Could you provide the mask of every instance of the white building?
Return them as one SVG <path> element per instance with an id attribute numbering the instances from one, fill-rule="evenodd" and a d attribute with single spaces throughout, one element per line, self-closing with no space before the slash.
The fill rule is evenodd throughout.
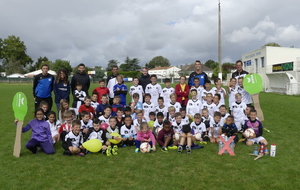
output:
<path id="1" fill-rule="evenodd" d="M 16 73 L 6 76 L 8 78 L 24 78 L 26 77 L 22 74 L 18 73 Z"/>
<path id="2" fill-rule="evenodd" d="M 158 78 L 171 78 L 173 77 L 178 78 L 181 76 L 178 73 L 181 69 L 175 66 L 171 66 L 167 67 L 158 67 L 151 69 L 148 71 L 149 75 L 156 74 Z"/>
<path id="3" fill-rule="evenodd" d="M 257 73 L 261 75 L 263 80 L 264 91 L 269 92 L 276 92 L 290 94 L 288 95 L 300 94 L 300 48 L 275 47 L 269 46 L 265 46 L 260 49 L 247 53 L 242 55 L 242 59 L 244 67 L 244 69 L 250 73 Z"/>

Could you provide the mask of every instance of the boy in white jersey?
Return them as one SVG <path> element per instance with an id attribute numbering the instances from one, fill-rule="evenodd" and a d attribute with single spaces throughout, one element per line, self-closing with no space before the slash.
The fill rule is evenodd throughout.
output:
<path id="1" fill-rule="evenodd" d="M 153 131 L 152 131 L 155 137 L 157 137 L 158 134 L 161 129 L 163 129 L 163 122 L 164 116 L 162 112 L 158 112 L 156 116 L 156 119 L 154 123 Z"/>
<path id="2" fill-rule="evenodd" d="M 93 92 L 92 94 L 91 101 L 91 105 L 94 109 L 95 111 L 96 109 L 99 104 L 97 100 L 98 100 L 98 96 L 97 92 Z"/>
<path id="3" fill-rule="evenodd" d="M 156 113 L 162 112 L 165 118 L 167 115 L 168 110 L 167 106 L 165 106 L 164 102 L 164 98 L 163 97 L 159 97 L 158 100 L 158 105 L 160 106 L 156 107 Z"/>
<path id="4" fill-rule="evenodd" d="M 132 120 L 131 116 L 126 116 L 125 119 L 125 124 L 121 127 L 120 132 L 122 138 L 123 144 L 123 146 L 130 146 L 134 145 L 136 137 L 137 132 L 136 132 L 135 128 L 132 124 Z"/>
<path id="5" fill-rule="evenodd" d="M 170 78 L 166 78 L 164 81 L 165 85 L 165 88 L 163 88 L 161 93 L 160 96 L 163 97 L 165 105 L 168 105 L 169 104 L 171 100 L 170 99 L 170 95 L 174 93 L 175 93 L 175 89 L 174 88 L 170 86 L 171 82 Z"/>
<path id="6" fill-rule="evenodd" d="M 195 85 L 191 87 L 191 91 L 192 89 L 196 89 L 197 93 L 197 98 L 200 102 L 201 101 L 202 104 L 203 100 L 201 94 L 202 96 L 202 92 L 204 88 L 201 86 L 200 85 L 200 81 L 198 77 L 195 77 L 194 79 L 194 83 Z"/>
<path id="7" fill-rule="evenodd" d="M 241 77 L 239 78 L 238 79 L 238 94 L 239 92 L 242 96 L 242 102 L 243 102 L 247 105 L 252 103 L 252 96 L 246 91 L 245 90 L 243 86 L 243 78 Z"/>
<path id="8" fill-rule="evenodd" d="M 180 113 L 182 117 L 182 122 L 186 124 L 189 124 L 190 122 L 190 117 L 186 114 L 186 110 L 183 106 L 181 109 L 180 107 Z"/>
<path id="9" fill-rule="evenodd" d="M 178 102 L 176 102 L 177 97 L 178 96 L 174 93 L 170 95 L 170 100 L 171 100 L 169 104 L 168 103 L 167 107 L 173 106 L 176 110 L 176 112 L 179 112 L 181 107 L 181 104 Z"/>
<path id="10" fill-rule="evenodd" d="M 145 93 L 147 93 L 151 94 L 151 102 L 156 106 L 158 106 L 158 104 L 157 100 L 161 93 L 162 87 L 161 89 L 161 85 L 157 83 L 157 76 L 155 75 L 151 75 L 150 77 L 151 83 L 147 85 L 145 89 Z"/>
<path id="11" fill-rule="evenodd" d="M 100 120 L 101 124 L 104 123 L 109 124 L 109 118 L 111 117 L 112 107 L 110 106 L 106 106 L 104 110 L 104 114 L 98 118 Z"/>
<path id="12" fill-rule="evenodd" d="M 83 143 L 83 136 L 80 130 L 81 124 L 79 120 L 76 120 L 72 121 L 72 131 L 69 132 L 64 138 L 65 138 L 62 144 L 62 148 L 63 147 L 65 151 L 64 151 L 63 155 L 69 156 L 73 155 L 77 155 L 81 157 L 84 157 L 85 155 L 83 152 L 85 151 L 82 145 Z"/>
<path id="13" fill-rule="evenodd" d="M 194 87 L 194 89 L 191 89 L 191 93 L 192 99 L 188 100 L 187 106 L 186 109 L 187 115 L 193 116 L 197 113 L 200 113 L 201 111 L 202 102 L 196 97 L 198 97 L 197 95 L 197 91 Z M 197 78 L 194 79 L 198 79 L 199 82 L 199 79 Z"/>
<path id="14" fill-rule="evenodd" d="M 213 94 L 219 94 L 220 96 L 220 103 L 225 105 L 226 94 L 226 90 L 222 87 L 222 82 L 220 78 L 218 78 L 214 79 L 215 88 L 214 86 L 211 90 L 215 93 Z"/>
<path id="15" fill-rule="evenodd" d="M 81 121 L 81 130 L 83 134 L 86 134 L 88 132 L 89 128 L 92 128 L 93 126 L 93 122 L 90 118 L 90 116 L 89 112 L 85 111 L 84 111 L 80 113 L 81 118 L 80 123 Z"/>
<path id="16" fill-rule="evenodd" d="M 210 122 L 210 128 L 209 135 L 211 144 L 212 143 L 218 143 L 220 139 L 219 140 L 219 135 L 221 135 L 221 130 L 222 126 L 220 125 L 221 113 L 219 112 L 215 112 L 214 115 L 213 119 Z"/>
<path id="17" fill-rule="evenodd" d="M 143 102 L 143 97 L 144 93 L 143 88 L 141 85 L 137 85 L 139 84 L 139 79 L 136 77 L 133 78 L 133 83 L 134 85 L 129 88 L 129 94 L 132 98 L 132 103 L 134 100 L 133 101 L 134 97 L 133 98 L 134 93 L 138 93 L 139 94 L 139 98 L 138 102 L 144 103 Z"/>
<path id="18" fill-rule="evenodd" d="M 201 109 L 202 111 L 205 107 L 209 112 L 209 115 L 213 116 L 214 114 L 216 105 L 214 104 L 212 100 L 213 96 L 211 93 L 207 93 L 206 98 L 206 102 L 203 103 Z"/>
<path id="19" fill-rule="evenodd" d="M 179 140 L 180 135 L 182 132 L 182 126 L 186 123 L 182 122 L 182 117 L 180 113 L 178 112 L 176 113 L 175 114 L 175 121 L 176 122 L 172 123 L 172 127 L 174 131 L 175 135 L 175 139 L 178 140 Z"/>
<path id="20" fill-rule="evenodd" d="M 237 87 L 236 84 L 236 78 L 231 78 L 228 84 L 228 92 L 229 96 L 228 100 L 229 104 L 229 109 L 230 109 L 233 102 L 235 102 L 235 94 L 238 93 Z"/>
<path id="21" fill-rule="evenodd" d="M 200 121 L 202 120 L 201 115 L 200 113 L 196 113 L 194 116 L 194 120 L 191 124 L 190 127 L 191 125 L 191 127 L 194 131 L 193 140 L 196 141 L 201 141 L 199 142 L 206 140 L 207 142 L 208 138 L 206 127 L 204 123 Z M 201 135 L 198 135 L 199 134 Z"/>
<path id="22" fill-rule="evenodd" d="M 133 124 L 137 132 L 138 131 L 140 130 L 140 126 L 142 122 L 146 122 L 146 120 L 144 118 L 142 110 L 138 110 L 137 115 L 136 113 L 137 119 L 135 119 L 133 120 Z"/>
<path id="23" fill-rule="evenodd" d="M 175 122 L 176 122 L 175 117 L 175 111 L 176 111 L 175 107 L 171 106 L 169 107 L 168 108 L 168 114 L 166 115 L 168 115 L 166 119 L 170 121 L 171 123 L 171 124 Z"/>
<path id="24" fill-rule="evenodd" d="M 221 114 L 221 121 L 220 119 L 221 126 L 223 126 L 225 122 L 227 117 L 230 115 L 227 111 L 227 109 L 225 105 L 221 105 L 219 109 Z"/>
<path id="25" fill-rule="evenodd" d="M 149 113 L 151 112 L 155 112 L 155 105 L 150 101 L 151 99 L 151 95 L 148 93 L 146 93 L 144 97 L 145 98 L 145 102 L 143 104 L 143 114 L 146 120 L 148 121 L 150 120 L 149 117 Z"/>
<path id="26" fill-rule="evenodd" d="M 242 103 L 242 95 L 239 93 L 235 94 L 236 100 L 233 104 L 232 102 L 231 113 L 232 116 L 233 114 L 235 124 L 238 129 L 239 132 L 243 132 L 242 127 L 244 124 L 245 116 L 246 118 L 245 111 L 247 106 L 246 105 L 243 101 Z"/>
<path id="27" fill-rule="evenodd" d="M 221 105 L 225 105 L 225 104 L 220 102 L 220 98 L 221 98 L 220 94 L 215 94 L 213 97 L 213 102 L 215 105 L 215 107 L 214 112 L 219 111 L 217 112 L 221 111 L 219 110 Z"/>
<path id="28" fill-rule="evenodd" d="M 206 80 L 205 87 L 202 91 L 201 95 L 202 97 L 202 101 L 203 103 L 207 101 L 207 97 L 206 99 L 208 93 L 211 93 L 212 97 L 214 94 L 214 92 L 211 88 L 211 82 L 208 80 L 207 82 Z"/>

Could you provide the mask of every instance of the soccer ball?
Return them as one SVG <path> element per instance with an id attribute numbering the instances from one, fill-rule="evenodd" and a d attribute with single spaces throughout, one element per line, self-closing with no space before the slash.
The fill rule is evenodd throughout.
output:
<path id="1" fill-rule="evenodd" d="M 140 147 L 140 151 L 143 153 L 149 153 L 151 149 L 151 147 L 149 143 L 145 142 L 141 144 Z"/>
<path id="2" fill-rule="evenodd" d="M 246 138 L 248 138 L 254 135 L 255 133 L 253 129 L 251 128 L 247 128 L 249 129 L 246 129 L 244 133 Z"/>
<path id="3" fill-rule="evenodd" d="M 193 136 L 195 136 L 196 140 L 200 140 L 202 136 L 201 133 L 197 133 Z"/>
<path id="4" fill-rule="evenodd" d="M 175 140 L 179 140 L 180 135 L 177 133 L 175 133 Z"/>
<path id="5" fill-rule="evenodd" d="M 157 135 L 158 135 L 158 134 L 162 128 L 161 127 L 157 127 L 155 131 Z"/>

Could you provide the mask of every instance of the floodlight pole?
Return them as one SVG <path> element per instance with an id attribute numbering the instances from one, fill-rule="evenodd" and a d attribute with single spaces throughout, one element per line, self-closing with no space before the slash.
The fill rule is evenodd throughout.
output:
<path id="1" fill-rule="evenodd" d="M 221 40 L 221 15 L 220 0 L 219 0 L 218 7 L 218 58 L 219 68 L 219 72 L 218 76 L 222 81 L 222 55 Z"/>

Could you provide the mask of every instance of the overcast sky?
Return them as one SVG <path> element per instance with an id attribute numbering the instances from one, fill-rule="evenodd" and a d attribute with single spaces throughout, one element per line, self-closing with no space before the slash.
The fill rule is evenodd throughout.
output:
<path id="1" fill-rule="evenodd" d="M 4 39 L 10 35 L 14 35 L 20 37 L 27 47 L 27 52 L 35 62 L 39 56 L 46 56 L 52 61 L 59 59 L 70 60 L 72 67 L 84 62 L 88 67 L 97 66 L 106 67 L 108 60 L 115 59 L 123 63 L 126 56 L 140 59 L 142 65 L 150 61 L 153 57 L 161 55 L 170 60 L 171 65 L 177 65 L 194 62 L 197 58 L 203 62 L 209 59 L 218 60 L 218 0 L 112 0 L 108 1 L 98 0 L 81 1 L 76 0 L 0 0 L 0 38 Z M 300 48 L 300 26 L 299 15 L 300 0 L 292 0 L 279 1 L 271 0 L 221 0 L 223 62 L 235 62 L 243 54 L 258 49 L 263 45 L 270 42 L 276 42 L 282 46 Z"/>

